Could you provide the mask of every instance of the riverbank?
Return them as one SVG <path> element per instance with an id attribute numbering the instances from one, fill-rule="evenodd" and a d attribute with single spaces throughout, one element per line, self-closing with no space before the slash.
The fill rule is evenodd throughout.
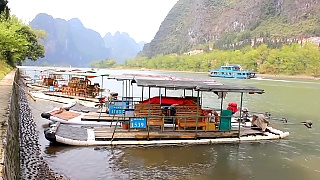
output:
<path id="1" fill-rule="evenodd" d="M 296 79 L 311 80 L 320 80 L 320 78 L 318 77 L 309 76 L 301 75 L 280 75 L 264 74 L 258 74 L 255 76 L 262 78 L 270 78 L 285 79 Z"/>
<path id="2" fill-rule="evenodd" d="M 0 116 L 2 117 L 0 121 L 0 179 L 13 179 L 11 180 L 20 179 L 62 179 L 60 180 L 69 179 L 57 173 L 56 173 L 50 168 L 48 164 L 41 155 L 37 126 L 33 118 L 28 102 L 27 94 L 26 94 L 21 82 L 19 82 L 15 69 L 10 72 L 6 76 L 0 80 L 0 97 L 2 101 L 0 103 Z"/>
<path id="3" fill-rule="evenodd" d="M 303 75 L 292 75 L 274 74 L 256 74 L 256 77 L 263 78 L 268 78 L 285 79 L 294 79 L 311 80 L 320 80 L 320 77 L 316 77 Z M 156 69 L 138 68 L 111 68 L 109 69 L 116 70 L 131 70 L 148 71 L 166 72 L 179 72 L 190 73 L 209 74 L 209 72 L 202 72 L 186 71 L 170 70 L 160 69 Z"/>
<path id="4" fill-rule="evenodd" d="M 12 85 L 15 74 L 15 71 L 11 71 L 13 72 L 8 73 L 5 77 L 3 76 L 0 81 L 0 96 L 1 100 L 0 105 L 0 114 L 1 118 L 0 123 L 0 169 L 0 177 L 3 178 L 4 166 L 4 153 L 6 133 L 8 125 L 7 122 L 9 118 L 9 107 L 12 88 Z"/>

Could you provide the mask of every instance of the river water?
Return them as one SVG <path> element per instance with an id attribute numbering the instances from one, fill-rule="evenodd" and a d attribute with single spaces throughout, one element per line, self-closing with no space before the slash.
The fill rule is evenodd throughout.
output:
<path id="1" fill-rule="evenodd" d="M 265 179 L 316 180 L 320 179 L 320 140 L 318 136 L 320 132 L 319 123 L 320 81 L 296 80 L 260 79 L 241 80 L 237 79 L 224 79 L 216 78 L 217 81 L 228 84 L 240 84 L 258 87 L 264 89 L 266 93 L 259 95 L 244 95 L 244 106 L 253 111 L 264 112 L 268 111 L 276 118 L 286 117 L 291 124 L 285 125 L 275 119 L 272 125 L 281 130 L 290 132 L 290 137 L 281 140 L 232 144 L 198 145 L 189 146 L 141 147 L 87 147 L 53 146 L 44 138 L 43 130 L 47 127 L 49 121 L 41 118 L 40 114 L 60 105 L 55 103 L 38 100 L 34 102 L 30 98 L 30 104 L 36 123 L 37 121 L 42 153 L 44 158 L 55 171 L 65 175 L 71 179 L 79 180 L 96 179 L 106 180 L 123 179 L 155 179 L 204 180 L 221 179 L 230 180 Z M 208 74 L 194 73 L 160 72 L 138 71 L 103 70 L 107 73 L 114 74 L 130 73 L 163 74 L 180 77 L 197 78 L 205 78 Z M 220 100 L 212 93 L 203 93 L 203 106 L 219 108 Z M 121 94 L 122 83 L 104 79 L 104 87 Z M 225 100 L 225 107 L 229 101 L 239 102 L 240 98 L 239 94 L 229 93 Z M 309 129 L 298 123 L 307 120 L 312 120 L 313 128 Z M 135 88 L 134 96 L 140 95 L 142 90 Z M 158 90 L 152 90 L 152 95 L 160 94 Z M 101 82 L 100 78 L 94 78 L 94 82 Z M 144 92 L 145 97 L 148 94 Z"/>

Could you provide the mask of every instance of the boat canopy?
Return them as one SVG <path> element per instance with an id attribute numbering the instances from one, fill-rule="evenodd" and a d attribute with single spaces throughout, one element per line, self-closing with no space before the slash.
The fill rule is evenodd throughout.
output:
<path id="1" fill-rule="evenodd" d="M 101 74 L 97 72 L 91 72 L 93 71 L 86 72 L 88 71 L 84 71 L 78 72 L 80 71 L 75 72 L 74 70 L 74 72 L 64 71 L 52 71 L 49 73 L 53 74 L 68 75 L 81 76 L 94 77 L 105 76 L 109 76 L 109 74 Z"/>
<path id="2" fill-rule="evenodd" d="M 239 85 L 227 85 L 219 83 L 209 82 L 209 83 L 205 81 L 193 81 L 173 80 L 152 80 L 142 79 L 138 79 L 136 80 L 137 86 L 148 87 L 164 88 L 173 89 L 181 89 L 194 90 L 205 91 L 220 92 L 224 92 L 255 93 L 264 93 L 264 90 L 255 87 Z"/>
<path id="3" fill-rule="evenodd" d="M 156 104 L 167 105 L 169 106 L 173 104 L 183 105 L 188 104 L 196 104 L 195 102 L 190 99 L 189 99 L 185 97 L 184 98 L 180 97 L 164 97 L 156 96 L 151 98 L 140 102 L 140 104 Z"/>
<path id="4" fill-rule="evenodd" d="M 108 79 L 114 79 L 120 81 L 128 80 L 143 79 L 153 79 L 164 80 L 162 79 L 169 80 L 171 79 L 174 78 L 166 75 L 158 75 L 142 74 L 124 74 L 120 75 L 113 75 L 108 77 Z"/>
<path id="5" fill-rule="evenodd" d="M 217 83 L 214 79 L 210 78 L 196 78 L 198 79 L 192 78 L 183 78 L 171 76 L 165 75 L 159 75 L 141 74 L 123 74 L 121 75 L 112 75 L 107 78 L 110 79 L 114 79 L 119 81 L 128 80 L 136 80 L 140 79 L 153 80 L 157 80 L 174 81 L 202 81 L 208 83 Z"/>

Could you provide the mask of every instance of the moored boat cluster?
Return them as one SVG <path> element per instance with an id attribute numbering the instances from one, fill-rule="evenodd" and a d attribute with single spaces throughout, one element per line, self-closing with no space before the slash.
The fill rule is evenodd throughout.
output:
<path id="1" fill-rule="evenodd" d="M 263 114 L 250 116 L 248 111 L 243 111 L 243 95 L 263 94 L 264 90 L 255 87 L 239 85 L 228 85 L 217 82 L 213 79 L 202 79 L 180 78 L 175 77 L 132 74 L 115 75 L 101 74 L 103 86 L 103 76 L 110 81 L 114 80 L 122 82 L 122 92 L 120 96 L 115 92 L 111 92 L 106 96 L 92 97 L 88 97 L 86 93 L 86 84 L 80 86 L 84 93 L 71 93 L 71 90 L 79 91 L 73 88 L 77 83 L 71 75 L 83 76 L 86 81 L 89 77 L 100 77 L 99 73 L 61 72 L 53 72 L 60 75 L 67 73 L 72 83 L 68 83 L 67 93 L 60 91 L 52 91 L 50 86 L 39 92 L 31 92 L 35 98 L 40 98 L 65 103 L 65 105 L 41 114 L 42 117 L 53 122 L 50 128 L 44 131 L 45 135 L 48 141 L 72 145 L 110 145 L 143 144 L 182 144 L 186 143 L 197 144 L 206 144 L 232 142 L 255 141 L 270 139 L 279 139 L 287 137 L 289 133 L 271 128 L 268 121 Z M 202 96 L 206 93 L 214 93 L 221 103 L 219 108 L 209 107 L 203 107 L 203 102 L 208 100 Z M 236 93 L 240 95 L 240 108 L 236 102 L 230 102 L 228 108 L 224 108 L 224 100 L 228 93 Z M 133 97 L 133 90 L 141 90 L 140 97 Z M 159 89 L 159 95 L 152 94 L 150 89 Z M 175 93 L 169 95 L 168 90 L 175 91 Z M 239 71 L 244 72 L 237 66 Z M 148 90 L 147 95 L 143 93 Z"/>

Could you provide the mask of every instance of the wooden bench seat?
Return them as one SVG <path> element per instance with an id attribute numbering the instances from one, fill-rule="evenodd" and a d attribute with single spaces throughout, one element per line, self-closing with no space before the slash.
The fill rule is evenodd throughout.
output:
<path id="1" fill-rule="evenodd" d="M 205 120 L 207 120 L 203 117 L 201 117 L 202 115 L 202 110 L 200 106 L 194 105 L 180 105 L 176 106 L 176 124 L 180 132 L 181 127 L 185 129 L 185 128 L 192 127 L 197 127 L 198 129 L 202 127 L 207 127 L 207 123 L 208 124 Z"/>
<path id="2" fill-rule="evenodd" d="M 160 104 L 135 104 L 134 111 L 134 116 L 141 117 L 146 117 L 147 123 L 150 126 L 160 126 L 160 127 L 163 132 L 164 128 L 164 119 Z"/>

